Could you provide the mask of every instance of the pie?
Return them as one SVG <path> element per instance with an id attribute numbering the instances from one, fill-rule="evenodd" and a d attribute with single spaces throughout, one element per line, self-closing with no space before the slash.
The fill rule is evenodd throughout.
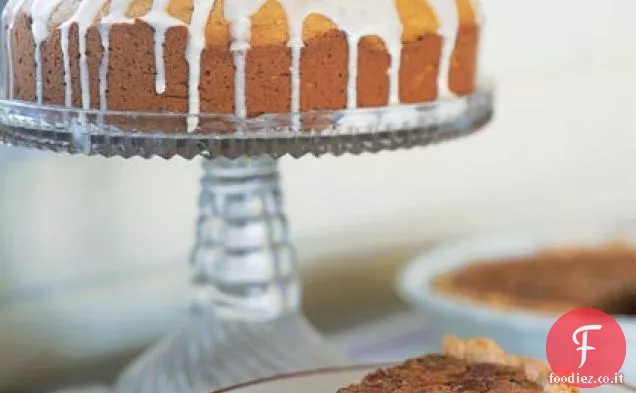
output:
<path id="1" fill-rule="evenodd" d="M 341 389 L 337 393 L 385 393 L 389 392 L 410 393 L 540 393 L 579 393 L 579 389 L 562 384 L 549 384 L 550 368 L 539 360 L 506 354 L 497 344 L 488 339 L 481 338 L 464 340 L 454 337 L 447 337 L 444 342 L 443 354 L 434 354 L 410 360 L 396 366 L 380 369 L 368 375 L 360 382 Z"/>
<path id="2" fill-rule="evenodd" d="M 520 309 L 545 313 L 564 313 L 573 309 L 587 307 L 600 309 L 610 314 L 636 315 L 636 249 L 624 242 L 614 242 L 605 246 L 593 247 L 568 247 L 548 249 L 535 254 L 521 257 L 486 261 L 476 261 L 463 268 L 434 277 L 432 284 L 436 292 L 458 300 L 472 302 L 505 309 Z"/>

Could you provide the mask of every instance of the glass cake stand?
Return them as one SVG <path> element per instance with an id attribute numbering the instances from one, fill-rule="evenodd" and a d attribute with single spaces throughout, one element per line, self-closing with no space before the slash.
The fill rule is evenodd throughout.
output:
<path id="1" fill-rule="evenodd" d="M 471 95 L 418 105 L 295 114 L 264 115 L 250 120 L 223 115 L 201 115 L 195 118 L 182 114 L 83 111 L 0 99 L 0 143 L 62 152 L 125 157 L 204 157 L 196 241 L 191 254 L 192 313 L 182 327 L 148 351 L 121 375 L 115 387 L 117 393 L 200 393 L 265 376 L 344 364 L 347 360 L 323 341 L 300 313 L 301 290 L 295 251 L 290 241 L 281 193 L 277 158 L 287 155 L 294 156 L 373 152 L 426 145 L 473 133 L 492 118 L 493 94 L 489 84 L 483 84 Z M 198 122 L 199 131 L 185 134 L 187 122 Z"/>

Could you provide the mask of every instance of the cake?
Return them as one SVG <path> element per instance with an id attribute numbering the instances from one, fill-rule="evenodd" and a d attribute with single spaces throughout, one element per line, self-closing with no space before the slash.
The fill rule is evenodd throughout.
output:
<path id="1" fill-rule="evenodd" d="M 251 118 L 263 114 L 382 106 L 427 102 L 442 97 L 470 94 L 475 89 L 480 25 L 479 9 L 474 0 L 250 0 L 10 0 L 4 11 L 5 45 L 8 73 L 7 96 L 14 99 L 84 109 L 128 111 L 159 111 L 196 114 L 205 113 L 234 114 L 240 118 Z M 194 118 L 189 127 L 192 132 L 197 126 Z"/>
<path id="2" fill-rule="evenodd" d="M 464 340 L 450 336 L 445 340 L 443 354 L 434 354 L 407 361 L 400 365 L 378 370 L 366 376 L 362 381 L 339 390 L 338 393 L 383 393 L 390 392 L 413 393 L 421 392 L 434 393 L 463 392 L 471 393 L 579 393 L 579 389 L 561 384 L 549 384 L 550 368 L 542 362 L 534 359 L 508 355 L 492 341 L 487 339 L 474 339 Z"/>
<path id="3" fill-rule="evenodd" d="M 487 261 L 477 261 L 463 268 L 440 275 L 433 280 L 433 287 L 436 292 L 445 296 L 498 308 L 525 310 L 553 314 L 561 314 L 573 309 L 589 307 L 599 309 L 614 315 L 636 315 L 636 250 L 623 243 L 613 243 L 602 247 L 560 248 L 548 249 L 536 254 L 521 257 Z"/>

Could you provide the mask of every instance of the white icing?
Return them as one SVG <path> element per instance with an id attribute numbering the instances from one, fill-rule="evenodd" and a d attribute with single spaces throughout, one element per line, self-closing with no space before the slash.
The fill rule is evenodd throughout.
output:
<path id="1" fill-rule="evenodd" d="M 389 104 L 394 105 L 399 103 L 399 72 L 402 44 L 402 38 L 403 26 L 394 0 L 375 0 L 372 7 L 367 0 L 350 0 L 346 3 L 330 0 L 281 0 L 287 14 L 288 26 L 290 40 L 289 45 L 292 49 L 292 112 L 298 110 L 300 98 L 300 49 L 303 45 L 302 36 L 304 19 L 311 14 L 320 14 L 331 20 L 346 34 L 349 48 L 347 96 L 347 108 L 357 108 L 358 45 L 360 40 L 363 36 L 376 35 L 383 40 L 391 57 Z"/>
<path id="2" fill-rule="evenodd" d="M 348 32 L 347 36 L 348 50 L 348 72 L 347 95 L 347 109 L 355 109 L 357 106 L 357 92 L 358 84 L 357 86 L 358 72 L 358 48 L 361 37 Z"/>
<path id="3" fill-rule="evenodd" d="M 292 120 L 292 131 L 299 131 L 301 128 L 300 119 L 299 117 L 301 105 L 301 62 L 302 48 L 304 45 L 301 38 L 300 43 L 294 42 L 290 42 L 291 50 L 291 65 L 290 69 L 291 73 L 291 95 L 290 110 L 293 115 Z"/>
<path id="4" fill-rule="evenodd" d="M 473 11 L 473 12 L 475 19 L 475 23 L 480 26 L 484 24 L 485 18 L 484 12 L 483 5 L 481 0 L 471 0 L 471 4 Z"/>
<path id="5" fill-rule="evenodd" d="M 289 41 L 288 45 L 291 49 L 291 65 L 290 69 L 291 75 L 291 98 L 290 107 L 292 113 L 300 113 L 301 85 L 301 57 L 304 44 L 302 35 L 306 12 L 303 8 L 306 5 L 292 0 L 280 0 L 287 13 L 288 29 Z M 299 124 L 294 124 L 295 129 Z"/>
<path id="6" fill-rule="evenodd" d="M 112 0 L 112 1 L 109 7 L 108 14 L 101 19 L 100 23 L 104 25 L 111 25 L 119 23 L 126 23 L 128 24 L 134 21 L 127 16 L 127 12 L 133 0 Z"/>
<path id="7" fill-rule="evenodd" d="M 231 26 L 232 43 L 230 49 L 233 53 L 235 69 L 235 113 L 238 117 L 243 118 L 247 117 L 246 96 L 246 64 L 247 52 L 250 48 L 251 30 L 251 21 L 250 17 L 260 9 L 266 0 L 233 0 L 224 3 L 224 9 L 225 19 L 229 21 Z"/>
<path id="8" fill-rule="evenodd" d="M 102 61 L 100 65 L 99 74 L 99 86 L 100 106 L 100 110 L 105 111 L 108 109 L 107 97 L 108 83 L 108 70 L 110 58 L 110 35 L 111 25 L 105 24 L 100 24 L 99 29 L 99 33 L 103 49 Z"/>
<path id="9" fill-rule="evenodd" d="M 32 26 L 32 33 L 35 44 L 35 51 L 34 55 L 36 66 L 36 95 L 39 103 L 42 103 L 43 99 L 43 73 L 41 61 L 41 44 L 48 38 L 49 32 L 49 22 L 52 14 L 63 0 L 33 0 L 31 7 Z"/>
<path id="10" fill-rule="evenodd" d="M 53 13 L 63 0 L 33 0 L 31 7 L 32 29 L 33 38 L 35 42 L 43 42 L 48 38 L 49 32 L 49 25 L 50 19 Z"/>
<path id="11" fill-rule="evenodd" d="M 13 0 L 6 5 L 3 13 L 3 17 L 7 22 L 7 33 L 6 44 L 9 81 L 9 98 L 14 98 L 14 78 L 13 55 L 12 42 L 13 44 L 13 31 L 14 25 L 20 11 L 27 0 Z"/>
<path id="12" fill-rule="evenodd" d="M 86 54 L 87 48 L 87 33 L 88 29 L 92 24 L 104 5 L 102 2 L 91 0 L 83 0 L 79 5 L 75 13 L 69 20 L 62 24 L 61 29 L 66 32 L 66 38 L 62 44 L 67 46 L 62 50 L 66 52 L 65 59 L 65 69 L 67 61 L 69 63 L 68 52 L 68 33 L 71 25 L 77 24 L 78 30 L 78 37 L 80 60 L 80 78 L 82 105 L 82 109 L 90 109 L 90 79 Z M 70 72 L 70 63 L 68 68 Z"/>
<path id="13" fill-rule="evenodd" d="M 401 103 L 400 98 L 400 74 L 402 54 L 402 46 L 401 35 L 394 43 L 389 43 L 388 49 L 391 59 L 391 65 L 388 72 L 390 81 L 389 92 L 389 105 L 398 105 Z"/>
<path id="14" fill-rule="evenodd" d="M 104 111 L 108 109 L 107 97 L 108 85 L 108 76 L 110 57 L 110 33 L 113 24 L 131 24 L 135 21 L 127 16 L 127 12 L 133 0 L 113 0 L 109 7 L 108 14 L 101 19 L 99 27 L 99 31 L 103 49 L 103 55 L 100 67 L 99 81 L 100 89 L 100 110 Z"/>
<path id="15" fill-rule="evenodd" d="M 389 105 L 400 104 L 400 74 L 403 26 L 394 0 L 374 0 L 371 6 L 368 0 L 279 0 L 287 16 L 291 57 L 290 77 L 291 81 L 291 112 L 299 114 L 301 98 L 301 58 L 304 44 L 302 35 L 305 18 L 312 14 L 320 14 L 331 20 L 345 33 L 349 48 L 348 65 L 347 108 L 357 108 L 358 74 L 358 46 L 361 39 L 367 36 L 378 36 L 384 43 L 390 56 L 389 81 Z M 268 0 L 227 0 L 224 4 L 224 17 L 230 24 L 232 40 L 230 49 L 233 53 L 235 69 L 235 114 L 240 117 L 247 117 L 246 94 L 246 59 L 250 46 L 252 24 L 250 19 Z M 80 0 L 74 15 L 60 26 L 64 69 L 65 93 L 65 104 L 70 107 L 72 103 L 72 79 L 69 52 L 69 30 L 73 23 L 77 25 L 79 34 L 80 76 L 82 107 L 86 109 L 90 107 L 90 80 L 86 52 L 87 32 L 108 0 Z M 192 17 L 189 27 L 189 40 L 185 56 L 189 67 L 189 110 L 188 131 L 197 129 L 200 104 L 201 58 L 206 45 L 206 26 L 211 12 L 217 0 L 194 0 Z M 449 78 L 459 25 L 459 19 L 456 0 L 428 0 L 440 23 L 439 33 L 444 40 L 438 82 L 439 96 L 450 95 Z M 151 10 L 140 19 L 154 29 L 154 51 L 156 67 L 155 88 L 158 95 L 166 92 L 166 76 L 164 52 L 165 36 L 168 29 L 186 24 L 167 13 L 170 0 L 153 0 Z M 109 11 L 97 25 L 104 52 L 99 72 L 100 94 L 100 108 L 106 111 L 111 26 L 118 23 L 133 23 L 135 19 L 127 17 L 127 11 L 134 0 L 111 0 Z M 36 46 L 36 80 L 38 101 L 42 102 L 42 88 L 41 45 L 48 37 L 51 14 L 63 0 L 33 0 L 31 11 L 33 19 L 32 32 Z M 12 0 L 5 10 L 5 17 L 8 21 L 9 38 L 6 42 L 9 59 L 10 77 L 10 89 L 13 93 L 12 51 L 10 35 L 16 16 L 27 0 Z M 480 13 L 479 0 L 472 0 L 476 15 Z"/>
<path id="16" fill-rule="evenodd" d="M 65 106 L 69 108 L 72 106 L 72 80 L 70 60 L 69 49 L 69 38 L 70 26 L 62 26 L 60 32 L 61 42 L 61 46 L 63 57 L 64 80 L 65 90 Z"/>
<path id="17" fill-rule="evenodd" d="M 246 65 L 247 49 L 233 52 L 233 56 L 235 68 L 235 113 L 238 118 L 247 118 L 246 91 Z"/>
<path id="18" fill-rule="evenodd" d="M 154 0 L 152 8 L 148 14 L 141 18 L 144 22 L 153 27 L 154 31 L 154 50 L 156 69 L 156 78 L 155 87 L 157 94 L 165 94 L 166 86 L 165 63 L 164 54 L 165 35 L 168 29 L 172 27 L 185 25 L 182 21 L 169 15 L 167 11 L 170 0 Z"/>
<path id="19" fill-rule="evenodd" d="M 450 83 L 449 79 L 453 56 L 457 39 L 459 24 L 459 16 L 456 0 L 427 0 L 437 15 L 440 24 L 439 33 L 443 40 L 442 54 L 440 62 L 440 67 L 438 79 L 438 96 L 453 96 L 450 87 Z"/>
<path id="20" fill-rule="evenodd" d="M 188 46 L 186 52 L 186 59 L 189 65 L 189 105 L 188 132 L 193 132 L 198 126 L 198 116 L 200 113 L 200 84 L 201 62 L 202 53 L 206 44 L 205 28 L 211 11 L 213 7 L 215 0 L 194 0 L 194 6 L 193 13 L 190 25 L 190 34 Z"/>
<path id="21" fill-rule="evenodd" d="M 8 0 L 2 12 L 2 16 L 3 24 L 8 28 L 13 26 L 18 13 L 26 2 L 26 0 Z"/>

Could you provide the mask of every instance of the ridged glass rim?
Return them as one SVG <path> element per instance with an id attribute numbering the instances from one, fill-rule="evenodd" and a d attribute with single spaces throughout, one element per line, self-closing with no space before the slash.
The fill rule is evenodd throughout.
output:
<path id="1" fill-rule="evenodd" d="M 253 118 L 243 119 L 231 114 L 205 113 L 198 115 L 170 112 L 85 110 L 6 99 L 0 99 L 0 143 L 71 153 L 97 154 L 107 156 L 160 156 L 166 158 L 177 156 L 188 158 L 203 155 L 214 158 L 220 156 L 232 158 L 244 155 L 268 154 L 277 157 L 288 154 L 297 157 L 307 154 L 317 155 L 370 152 L 423 145 L 468 134 L 482 127 L 492 117 L 494 94 L 492 84 L 484 81 L 473 94 L 417 104 L 408 104 L 389 107 L 315 111 L 299 113 L 266 114 Z M 193 118 L 200 124 L 200 131 L 187 133 L 187 122 Z"/>

